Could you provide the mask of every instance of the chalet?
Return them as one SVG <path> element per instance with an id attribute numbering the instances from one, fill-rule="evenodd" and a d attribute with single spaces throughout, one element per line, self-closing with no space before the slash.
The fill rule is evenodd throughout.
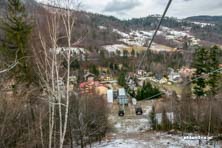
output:
<path id="1" fill-rule="evenodd" d="M 95 92 L 95 88 L 101 85 L 98 81 L 88 81 L 80 83 L 79 87 L 80 89 L 80 93 L 83 94 L 93 94 Z"/>

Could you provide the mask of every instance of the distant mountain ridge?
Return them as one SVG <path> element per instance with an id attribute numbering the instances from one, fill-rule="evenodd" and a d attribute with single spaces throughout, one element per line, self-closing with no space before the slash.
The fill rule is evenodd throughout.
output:
<path id="1" fill-rule="evenodd" d="M 93 48 L 107 44 L 117 43 L 119 35 L 112 31 L 113 29 L 117 29 L 123 32 L 128 33 L 132 30 L 140 30 L 149 31 L 155 29 L 160 19 L 160 15 L 152 15 L 145 17 L 129 19 L 130 20 L 121 20 L 113 16 L 109 16 L 83 11 L 77 11 L 73 10 L 76 14 L 77 17 L 76 26 L 78 29 L 76 33 L 76 38 L 84 32 L 88 32 L 87 34 L 87 38 L 83 45 L 87 47 L 92 46 Z M 190 28 L 190 34 L 191 34 L 202 40 L 211 42 L 213 43 L 222 44 L 222 16 L 208 16 L 193 16 L 183 19 L 179 19 L 171 17 L 165 17 L 162 26 L 174 29 L 180 31 L 184 31 L 184 28 Z M 39 3 L 35 0 L 23 0 L 27 6 L 28 10 L 27 11 L 31 13 L 35 10 L 35 14 L 39 12 L 44 9 L 47 11 L 51 8 L 55 8 L 55 7 Z M 5 8 L 7 0 L 0 0 L 0 9 L 3 10 L 3 6 Z M 97 28 L 101 26 L 107 27 L 107 30 L 101 30 Z M 44 20 L 44 16 L 38 15 L 43 22 Z M 34 9 L 32 8 L 37 7 L 41 9 Z M 214 25 L 207 25 L 208 23 Z M 205 23 L 207 24 L 200 24 Z"/>
<path id="2" fill-rule="evenodd" d="M 211 16 L 205 15 L 202 15 L 198 16 L 193 16 L 185 18 L 185 20 L 192 21 L 196 21 L 206 23 L 218 23 L 222 24 L 222 16 Z"/>

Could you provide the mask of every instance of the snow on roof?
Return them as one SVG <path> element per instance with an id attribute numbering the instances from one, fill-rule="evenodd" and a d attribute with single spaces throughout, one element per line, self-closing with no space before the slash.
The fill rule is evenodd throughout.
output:
<path id="1" fill-rule="evenodd" d="M 102 47 L 109 52 L 113 52 L 122 51 L 122 49 L 127 48 L 129 47 L 123 44 L 114 44 L 112 45 L 106 45 Z"/>
<path id="2" fill-rule="evenodd" d="M 98 26 L 99 29 L 103 30 L 107 29 L 107 27 L 100 25 L 102 26 Z"/>
<path id="3" fill-rule="evenodd" d="M 191 22 L 194 24 L 198 25 L 202 27 L 209 26 L 215 26 L 215 24 L 210 23 L 196 22 Z"/>
<path id="4" fill-rule="evenodd" d="M 52 52 L 55 51 L 56 53 L 57 54 L 61 54 L 59 53 L 65 52 L 70 50 L 72 54 L 74 53 L 78 54 L 82 53 L 86 53 L 86 49 L 82 48 L 74 47 L 58 47 L 54 49 L 52 48 L 50 48 L 51 53 Z"/>

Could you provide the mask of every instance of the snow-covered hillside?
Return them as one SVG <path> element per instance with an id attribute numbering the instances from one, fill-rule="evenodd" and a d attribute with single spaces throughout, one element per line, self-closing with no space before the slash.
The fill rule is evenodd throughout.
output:
<path id="1" fill-rule="evenodd" d="M 142 47 L 147 47 L 147 43 L 149 42 L 152 37 L 154 33 L 154 30 L 147 31 L 141 30 L 131 30 L 128 34 L 127 32 L 123 32 L 117 29 L 113 29 L 113 33 L 114 32 L 120 35 L 121 37 L 118 41 L 122 42 L 124 44 L 116 44 L 103 46 L 103 48 L 109 52 L 111 52 L 115 53 L 119 50 L 122 54 L 123 52 L 123 50 L 129 49 L 131 46 L 136 52 L 140 52 L 147 49 Z M 196 38 L 192 35 L 190 34 L 189 30 L 181 31 L 176 30 L 171 28 L 165 27 L 161 27 L 157 34 L 158 35 L 163 36 L 165 39 L 170 41 L 171 40 L 174 42 L 183 42 L 184 38 L 186 38 L 190 40 L 190 44 L 194 45 L 199 44 L 200 40 Z M 176 51 L 175 49 L 164 45 L 158 44 L 154 42 L 152 45 L 151 50 L 156 51 L 158 52 L 163 51 L 171 52 Z M 104 26 L 99 26 L 100 29 L 106 29 L 106 27 Z M 138 47 L 141 47 L 140 50 L 137 50 Z"/>

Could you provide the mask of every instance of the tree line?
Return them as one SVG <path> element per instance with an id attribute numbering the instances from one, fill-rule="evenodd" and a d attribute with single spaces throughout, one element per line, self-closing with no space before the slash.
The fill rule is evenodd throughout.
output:
<path id="1" fill-rule="evenodd" d="M 221 127 L 222 121 L 221 115 L 222 111 L 220 105 L 221 107 L 221 96 L 222 98 L 221 89 L 222 91 L 221 82 L 221 68 L 219 67 L 220 61 L 219 63 L 220 57 L 218 53 L 222 51 L 218 46 L 213 46 L 210 48 L 200 47 L 196 49 L 193 60 L 192 66 L 196 69 L 193 75 L 192 79 L 187 78 L 186 77 L 184 81 L 182 93 L 180 98 L 177 97 L 177 95 L 172 95 L 167 98 L 169 106 L 171 106 L 166 109 L 174 113 L 174 122 L 169 122 L 169 120 L 162 120 L 162 125 L 158 125 L 155 116 L 155 109 L 154 107 L 150 115 L 151 123 L 153 129 L 159 129 L 163 130 L 176 129 L 180 130 L 183 132 L 197 132 L 205 134 L 210 135 L 218 136 L 222 131 Z M 162 114 L 162 119 L 165 115 L 165 110 Z"/>

